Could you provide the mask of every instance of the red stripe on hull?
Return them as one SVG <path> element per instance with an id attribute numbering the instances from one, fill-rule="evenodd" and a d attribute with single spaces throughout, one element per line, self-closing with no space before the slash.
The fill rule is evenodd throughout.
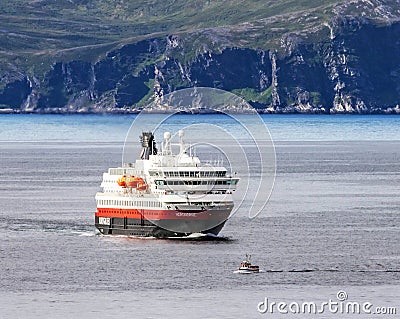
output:
<path id="1" fill-rule="evenodd" d="M 197 220 L 224 219 L 228 218 L 231 211 L 231 207 L 227 207 L 226 209 L 206 210 L 181 211 L 175 210 L 151 210 L 129 209 L 102 208 L 98 208 L 97 213 L 96 211 L 95 216 L 101 217 L 122 218 L 139 219 L 144 218 L 148 220 Z"/>

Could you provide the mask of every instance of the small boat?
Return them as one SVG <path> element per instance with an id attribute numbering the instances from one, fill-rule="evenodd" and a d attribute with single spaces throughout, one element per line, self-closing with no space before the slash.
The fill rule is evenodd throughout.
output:
<path id="1" fill-rule="evenodd" d="M 254 273 L 259 273 L 260 271 L 259 266 L 255 265 L 251 265 L 251 255 L 246 254 L 245 261 L 244 259 L 235 273 L 241 273 L 245 274 Z"/>

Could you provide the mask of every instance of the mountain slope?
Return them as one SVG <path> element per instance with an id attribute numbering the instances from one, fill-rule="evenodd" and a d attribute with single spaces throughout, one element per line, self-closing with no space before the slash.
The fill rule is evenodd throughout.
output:
<path id="1" fill-rule="evenodd" d="M 106 112 L 140 110 L 150 100 L 180 88 L 195 86 L 208 86 L 229 90 L 242 96 L 262 112 L 366 113 L 399 111 L 400 89 L 400 0 L 308 1 L 299 0 L 257 1 L 150 1 L 61 0 L 16 0 L 8 4 L 0 4 L 1 33 L 0 68 L 1 72 L 0 105 L 5 109 L 29 112 Z"/>

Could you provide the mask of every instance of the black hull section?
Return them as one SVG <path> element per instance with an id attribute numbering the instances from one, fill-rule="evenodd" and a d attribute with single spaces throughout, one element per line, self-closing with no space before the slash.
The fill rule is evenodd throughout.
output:
<path id="1" fill-rule="evenodd" d="M 95 217 L 95 227 L 99 230 L 101 234 L 108 235 L 119 235 L 141 237 L 171 238 L 176 237 L 182 237 L 189 236 L 191 233 L 186 233 L 174 232 L 163 228 L 153 224 L 147 220 L 142 220 L 140 224 L 129 224 L 126 218 L 111 218 L 110 225 L 102 225 L 98 223 L 98 217 Z M 222 229 L 225 223 L 225 221 L 220 224 L 210 229 L 205 230 L 200 232 L 203 234 L 207 234 L 218 235 Z"/>

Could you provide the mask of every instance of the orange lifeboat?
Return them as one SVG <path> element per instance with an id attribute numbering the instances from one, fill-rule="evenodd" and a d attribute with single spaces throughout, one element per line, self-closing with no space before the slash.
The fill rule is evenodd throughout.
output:
<path id="1" fill-rule="evenodd" d="M 141 178 L 137 177 L 136 180 L 137 178 L 137 184 L 136 189 L 142 191 L 142 190 L 146 190 L 147 189 L 147 185 L 144 180 L 145 179 Z"/>
<path id="2" fill-rule="evenodd" d="M 126 187 L 126 175 L 124 175 L 117 180 L 118 185 L 122 187 Z"/>
<path id="3" fill-rule="evenodd" d="M 144 184 L 137 184 L 139 185 L 135 188 L 138 190 L 142 191 L 147 189 L 147 185 L 143 183 Z"/>
<path id="4" fill-rule="evenodd" d="M 132 176 L 131 176 L 126 179 L 126 186 L 132 188 L 136 188 L 138 184 L 142 181 L 143 181 L 143 179 L 138 177 Z"/>

